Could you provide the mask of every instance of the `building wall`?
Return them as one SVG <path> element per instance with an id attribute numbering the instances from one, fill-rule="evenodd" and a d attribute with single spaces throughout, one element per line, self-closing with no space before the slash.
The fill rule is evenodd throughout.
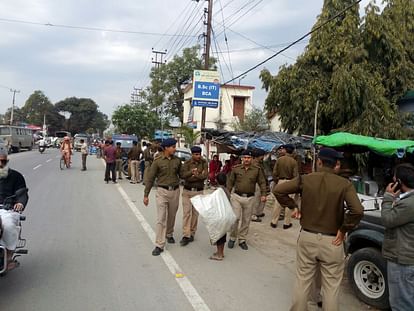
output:
<path id="1" fill-rule="evenodd" d="M 233 97 L 245 97 L 245 114 L 252 110 L 253 106 L 252 101 L 253 87 L 250 87 L 234 85 L 235 86 L 221 86 L 221 100 L 218 108 L 206 108 L 206 119 L 205 128 L 217 128 L 216 122 L 221 119 L 225 126 L 225 130 L 232 130 L 230 125 L 237 117 L 233 117 Z M 184 96 L 184 102 L 183 106 L 184 110 L 183 116 L 184 116 L 183 124 L 187 124 L 189 114 L 191 107 L 191 100 L 193 93 L 192 87 L 188 87 L 185 91 Z M 197 122 L 196 130 L 201 131 L 201 125 L 202 107 L 194 107 L 194 113 L 193 120 Z"/>

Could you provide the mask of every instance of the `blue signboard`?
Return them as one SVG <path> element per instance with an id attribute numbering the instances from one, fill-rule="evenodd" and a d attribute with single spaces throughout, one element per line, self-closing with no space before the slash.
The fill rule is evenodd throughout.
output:
<path id="1" fill-rule="evenodd" d="M 217 71 L 195 70 L 193 80 L 193 92 L 192 107 L 198 107 L 217 108 L 219 103 L 220 95 L 220 89 L 219 74 Z"/>

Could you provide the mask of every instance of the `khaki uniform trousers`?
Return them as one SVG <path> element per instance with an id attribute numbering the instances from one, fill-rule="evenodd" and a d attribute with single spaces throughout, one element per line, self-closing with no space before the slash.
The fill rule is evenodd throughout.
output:
<path id="1" fill-rule="evenodd" d="M 283 207 L 280 204 L 272 192 L 271 194 L 274 199 L 274 207 L 273 214 L 272 218 L 271 223 L 276 224 L 278 223 L 279 217 Z M 292 211 L 288 208 L 285 208 L 285 212 L 284 223 L 285 225 L 289 225 L 291 222 L 291 215 Z M 279 180 L 278 183 L 279 184 L 289 181 L 290 180 L 283 179 L 281 180 Z M 295 194 L 291 194 L 290 197 L 294 199 L 295 198 Z"/>
<path id="2" fill-rule="evenodd" d="M 313 284 L 318 276 L 318 269 L 320 269 L 321 285 L 321 293 L 323 306 L 323 310 L 335 311 L 339 310 L 338 298 L 340 286 L 343 276 L 345 261 L 344 245 L 336 246 L 331 243 L 334 237 L 320 234 L 307 232 L 302 230 L 299 235 L 297 249 L 296 278 L 294 291 L 293 304 L 290 310 L 295 311 L 306 311 Z"/>
<path id="3" fill-rule="evenodd" d="M 118 174 L 118 178 L 122 178 L 123 174 L 122 173 L 122 159 L 116 159 L 116 171 Z"/>
<path id="4" fill-rule="evenodd" d="M 255 201 L 255 197 L 253 196 L 249 197 L 245 197 L 237 195 L 236 193 L 231 193 L 231 202 L 233 210 L 236 216 L 236 220 L 231 229 L 230 236 L 230 240 L 235 241 L 238 239 L 239 243 L 245 242 L 247 237 L 248 232 L 252 214 L 253 208 Z M 240 230 L 239 227 L 239 222 L 240 224 Z"/>
<path id="5" fill-rule="evenodd" d="M 160 248 L 163 249 L 166 241 L 166 237 L 171 237 L 174 231 L 175 219 L 179 204 L 179 198 L 180 190 L 178 187 L 176 190 L 170 191 L 158 186 L 156 195 L 157 211 L 156 238 L 155 245 Z"/>
<path id="6" fill-rule="evenodd" d="M 262 202 L 261 199 L 261 192 L 260 187 L 257 183 L 256 185 L 255 198 L 255 208 L 253 214 L 256 215 L 260 215 L 263 213 L 265 205 L 265 202 Z"/>
<path id="7" fill-rule="evenodd" d="M 198 221 L 198 217 L 199 213 L 197 211 L 193 206 L 190 200 L 193 197 L 197 195 L 202 195 L 204 191 L 190 191 L 186 189 L 183 189 L 182 195 L 183 217 L 183 236 L 186 237 L 194 236 L 197 229 Z"/>
<path id="8" fill-rule="evenodd" d="M 134 182 L 139 182 L 140 180 L 139 167 L 140 161 L 138 160 L 131 160 L 130 164 L 131 168 L 131 181 Z"/>

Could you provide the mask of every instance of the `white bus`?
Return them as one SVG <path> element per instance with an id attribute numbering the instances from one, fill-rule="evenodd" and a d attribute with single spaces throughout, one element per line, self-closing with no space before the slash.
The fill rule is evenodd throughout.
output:
<path id="1" fill-rule="evenodd" d="M 32 130 L 24 127 L 5 125 L 0 125 L 0 138 L 2 138 L 7 146 L 8 146 L 9 152 L 19 152 L 22 148 L 30 150 L 33 148 L 33 135 Z"/>

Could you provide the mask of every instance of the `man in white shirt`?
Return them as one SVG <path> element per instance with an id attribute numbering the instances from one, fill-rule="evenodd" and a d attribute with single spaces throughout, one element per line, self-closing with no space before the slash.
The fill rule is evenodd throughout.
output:
<path id="1" fill-rule="evenodd" d="M 87 170 L 86 165 L 86 161 L 88 153 L 88 146 L 84 139 L 80 139 L 81 147 L 82 164 L 82 168 L 81 171 L 85 171 Z"/>

